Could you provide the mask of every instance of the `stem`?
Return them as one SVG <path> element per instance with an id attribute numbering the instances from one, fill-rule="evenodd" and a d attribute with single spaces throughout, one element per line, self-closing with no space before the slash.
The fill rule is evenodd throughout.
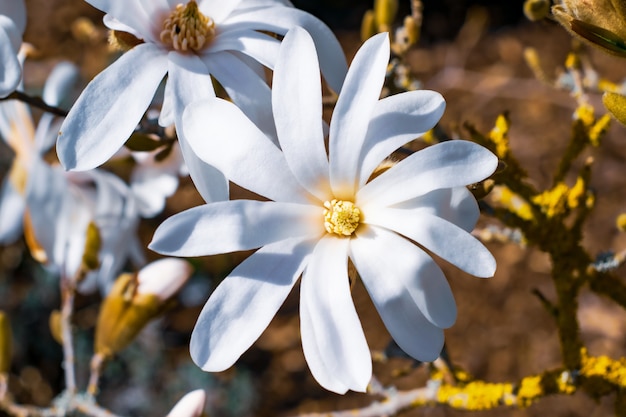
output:
<path id="1" fill-rule="evenodd" d="M 40 97 L 34 97 L 20 91 L 15 91 L 5 98 L 0 99 L 0 101 L 4 100 L 15 99 L 31 105 L 40 109 L 58 116 L 63 117 L 67 116 L 68 112 L 60 108 L 49 105 L 43 101 Z"/>
<path id="2" fill-rule="evenodd" d="M 76 391 L 76 382 L 74 365 L 75 361 L 74 355 L 72 331 L 71 326 L 71 321 L 73 313 L 75 292 L 73 286 L 68 285 L 68 280 L 61 278 L 62 305 L 61 314 L 61 330 L 63 345 L 64 360 L 63 364 L 65 376 L 66 389 L 72 396 Z"/>
<path id="3" fill-rule="evenodd" d="M 101 373 L 104 363 L 106 359 L 102 354 L 95 353 L 91 360 L 90 366 L 91 370 L 89 382 L 87 390 L 88 394 L 95 397 L 98 392 L 98 386 Z"/>

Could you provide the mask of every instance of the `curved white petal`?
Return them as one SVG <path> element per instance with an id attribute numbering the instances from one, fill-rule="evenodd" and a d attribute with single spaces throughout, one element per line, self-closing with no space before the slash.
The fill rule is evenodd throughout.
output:
<path id="1" fill-rule="evenodd" d="M 232 15 L 225 22 L 231 29 L 236 25 L 242 28 L 247 28 L 255 30 L 272 32 L 284 36 L 290 28 L 301 27 L 311 34 L 315 44 L 319 59 L 321 71 L 330 88 L 336 92 L 340 92 L 347 70 L 347 65 L 344 53 L 334 33 L 323 22 L 307 12 L 290 7 L 280 6 L 275 7 L 259 8 L 252 8 Z"/>
<path id="2" fill-rule="evenodd" d="M 230 180 L 247 189 L 275 201 L 281 201 L 307 203 L 312 199 L 297 181 L 291 172 L 282 152 L 232 103 L 217 98 L 215 99 L 192 103 L 185 111 L 183 117 L 183 127 L 185 134 L 193 150 L 201 159 L 222 171 Z"/>
<path id="3" fill-rule="evenodd" d="M 93 168 L 105 162 L 123 145 L 135 128 L 146 110 L 167 70 L 167 55 L 153 45 L 141 44 L 126 53 L 90 82 L 70 111 L 61 128 L 57 145 L 57 151 L 60 161 L 66 169 L 85 170 Z"/>
<path id="4" fill-rule="evenodd" d="M 174 256 L 203 256 L 258 248 L 264 245 L 289 238 L 320 236 L 323 232 L 322 216 L 319 207 L 296 204 L 257 201 L 251 200 L 234 200 L 208 204 L 192 208 L 177 214 L 164 221 L 156 230 L 149 248 L 157 252 Z"/>
<path id="5" fill-rule="evenodd" d="M 25 28 L 26 24 L 26 9 L 25 4 L 23 0 L 4 0 L 0 2 L 0 15 L 6 16 L 12 20 L 17 30 L 20 35 L 24 33 Z"/>
<path id="6" fill-rule="evenodd" d="M 150 42 L 159 43 L 158 34 L 155 29 L 162 26 L 162 19 L 160 22 L 156 21 L 167 17 L 168 10 L 164 9 L 159 13 L 155 13 L 155 10 L 151 7 L 146 7 L 144 0 L 127 0 L 122 2 L 111 0 L 86 0 L 93 6 L 107 13 L 104 23 L 112 29 L 117 30 L 128 31 L 139 38 Z M 157 2 L 149 0 L 153 3 Z"/>
<path id="7" fill-rule="evenodd" d="M 223 0 L 219 1 L 209 0 L 199 0 L 198 3 L 199 10 L 206 16 L 208 16 L 215 21 L 216 25 L 218 25 L 228 18 L 233 12 L 235 10 L 239 7 L 241 0 Z"/>
<path id="8" fill-rule="evenodd" d="M 164 171 L 158 166 L 150 165 L 152 166 L 140 166 L 135 169 L 131 176 L 131 189 L 138 201 L 138 210 L 143 217 L 153 217 L 160 213 L 165 206 L 166 198 L 172 195 L 178 187 L 179 181 L 176 173 Z"/>
<path id="9" fill-rule="evenodd" d="M 418 90 L 389 96 L 377 102 L 374 108 L 360 155 L 360 176 L 359 185 L 362 186 L 368 179 L 376 167 L 395 150 L 406 143 L 420 136 L 435 126 L 445 111 L 445 102 L 442 96 L 437 92 L 424 90 Z"/>
<path id="10" fill-rule="evenodd" d="M 366 41 L 356 54 L 352 62 L 334 110 L 330 125 L 329 144 L 330 179 L 332 188 L 336 198 L 353 198 L 359 175 L 359 161 L 360 151 L 364 142 L 371 116 L 379 99 L 384 80 L 389 57 L 389 38 L 387 32 L 374 36 Z"/>
<path id="11" fill-rule="evenodd" d="M 416 245 L 398 234 L 380 227 L 370 226 L 357 230 L 357 238 L 352 240 L 351 253 L 359 274 L 363 277 L 367 276 L 368 284 L 386 294 L 382 299 L 392 296 L 401 299 L 403 292 L 407 292 L 425 317 L 436 326 L 442 328 L 448 328 L 454 324 L 457 312 L 454 298 L 448 282 L 440 268 L 429 255 Z"/>
<path id="12" fill-rule="evenodd" d="M 447 261 L 468 273 L 480 277 L 490 277 L 494 275 L 496 267 L 496 262 L 494 257 L 482 243 L 465 230 L 448 221 L 430 213 L 426 210 L 406 210 L 390 208 L 378 208 L 370 207 L 364 210 L 364 222 L 393 230 L 413 240 Z"/>
<path id="13" fill-rule="evenodd" d="M 371 203 L 379 206 L 396 204 L 427 193 L 433 190 L 468 185 L 485 179 L 495 171 L 498 163 L 497 157 L 484 147 L 468 141 L 460 140 L 451 140 L 428 147 L 411 155 L 364 186 L 357 192 L 357 199 L 359 206 L 365 206 Z"/>
<path id="14" fill-rule="evenodd" d="M 429 256 L 414 245 L 388 231 L 374 227 L 363 227 L 358 229 L 356 238 L 351 241 L 350 256 L 382 319 L 393 338 L 402 349 L 416 359 L 428 362 L 435 360 L 440 354 L 444 341 L 443 330 L 430 321 L 451 325 L 456 317 L 456 307 L 445 278 Z M 431 321 L 424 316 L 423 311 L 429 315 Z"/>
<path id="15" fill-rule="evenodd" d="M 325 149 L 322 116 L 322 89 L 317 58 L 312 40 L 306 31 L 294 27 L 285 37 L 282 44 L 280 58 L 275 68 L 272 89 L 272 105 L 279 141 L 287 162 L 298 181 L 310 192 L 323 202 L 331 195 L 328 177 L 328 162 Z"/>
<path id="16" fill-rule="evenodd" d="M 270 88 L 265 79 L 253 68 L 249 67 L 247 60 L 243 60 L 235 54 L 227 51 L 203 56 L 204 61 L 211 73 L 225 90 L 230 98 L 241 110 L 268 138 L 277 143 L 276 131 L 272 113 Z"/>
<path id="17" fill-rule="evenodd" d="M 166 96 L 170 101 L 176 126 L 177 133 L 183 156 L 193 182 L 200 194 L 206 202 L 223 201 L 228 199 L 229 188 L 228 183 L 222 172 L 199 158 L 192 150 L 184 133 L 182 117 L 185 108 L 192 102 L 205 99 L 214 98 L 215 94 L 208 68 L 197 56 L 181 54 L 177 52 L 171 52 L 168 56 L 168 78 L 166 86 Z"/>
<path id="18" fill-rule="evenodd" d="M 192 358 L 204 371 L 222 371 L 231 366 L 258 338 L 268 325 L 282 304 L 300 275 L 312 251 L 313 243 L 297 239 L 288 239 L 264 246 L 239 265 L 214 291 L 201 312 L 191 337 L 190 348 Z"/>
<path id="19" fill-rule="evenodd" d="M 316 246 L 304 272 L 301 285 L 301 331 L 304 354 L 313 375 L 320 384 L 331 391 L 342 393 L 349 389 L 364 392 L 371 378 L 372 369 L 370 352 L 358 317 L 351 296 L 347 271 L 349 239 L 336 238 L 328 236 L 321 239 Z"/>
<path id="20" fill-rule="evenodd" d="M 203 414 L 207 396 L 204 390 L 199 389 L 188 393 L 179 400 L 166 417 L 201 417 Z"/>
<path id="21" fill-rule="evenodd" d="M 278 55 L 278 51 L 280 47 L 280 41 L 266 34 L 247 29 L 237 29 L 235 30 L 226 30 L 219 32 L 217 36 L 212 40 L 208 48 L 202 51 L 202 55 L 206 56 L 207 61 L 211 59 L 210 54 L 223 51 L 238 51 L 251 57 L 268 68 L 273 69 Z"/>
<path id="22" fill-rule="evenodd" d="M 479 217 L 480 211 L 476 200 L 472 193 L 465 187 L 455 187 L 443 189 L 434 190 L 424 195 L 394 205 L 393 208 L 409 210 L 419 209 L 440 217 L 460 227 L 470 233 L 474 228 Z"/>
<path id="23" fill-rule="evenodd" d="M 1 24 L 8 18 L 0 15 L 0 98 L 3 98 L 7 96 L 17 88 L 21 80 L 21 66 L 11 40 L 11 31 L 7 32 L 6 30 L 10 25 Z"/>
<path id="24" fill-rule="evenodd" d="M 134 36 L 138 39 L 142 40 L 145 35 L 133 27 L 129 26 L 126 24 L 120 21 L 111 15 L 107 13 L 103 18 L 103 22 L 106 27 L 112 30 L 122 32 L 126 32 Z M 148 38 L 148 41 L 154 42 L 153 39 Z"/>
<path id="25" fill-rule="evenodd" d="M 9 176 L 4 178 L 0 192 L 0 244 L 7 244 L 15 242 L 22 233 L 22 228 L 25 205 L 25 198 L 15 188 L 11 182 Z"/>

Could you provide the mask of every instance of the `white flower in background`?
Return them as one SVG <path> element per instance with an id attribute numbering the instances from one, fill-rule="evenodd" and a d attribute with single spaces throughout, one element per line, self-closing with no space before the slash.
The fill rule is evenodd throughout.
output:
<path id="1" fill-rule="evenodd" d="M 22 43 L 22 36 L 24 32 L 26 24 L 26 9 L 23 0 L 0 0 L 0 98 L 4 98 L 16 89 L 21 80 L 22 73 L 20 61 L 17 56 Z"/>
<path id="2" fill-rule="evenodd" d="M 208 372 L 228 369 L 263 332 L 302 273 L 300 296 L 301 336 L 305 357 L 315 379 L 326 388 L 339 393 L 365 390 L 372 374 L 370 353 L 351 298 L 348 275 L 348 258 L 352 261 L 391 335 L 402 349 L 419 360 L 432 361 L 439 355 L 444 340 L 443 329 L 452 325 L 456 317 L 456 304 L 444 274 L 424 248 L 472 275 L 492 277 L 496 262 L 487 249 L 469 233 L 479 217 L 477 203 L 465 185 L 481 181 L 495 171 L 498 159 L 485 148 L 467 141 L 448 141 L 415 153 L 368 182 L 378 164 L 396 149 L 433 127 L 444 112 L 444 99 L 433 91 L 415 91 L 379 99 L 389 57 L 389 39 L 384 33 L 371 38 L 359 50 L 349 70 L 330 123 L 328 157 L 324 145 L 320 76 L 314 46 L 305 30 L 295 28 L 285 36 L 274 72 L 272 102 L 280 149 L 234 105 L 218 98 L 192 104 L 183 115 L 185 134 L 197 155 L 224 172 L 230 180 L 272 201 L 237 200 L 211 203 L 187 210 L 168 219 L 156 231 L 150 249 L 175 256 L 200 256 L 259 248 L 220 283 L 203 308 L 192 335 L 190 349 L 193 360 Z"/>
<path id="3" fill-rule="evenodd" d="M 126 184 L 113 174 L 99 170 L 76 173 L 68 173 L 59 165 L 51 166 L 40 160 L 34 163 L 29 173 L 26 191 L 26 205 L 28 209 L 28 218 L 32 227 L 33 237 L 45 258 L 45 264 L 63 279 L 72 280 L 81 279 L 79 290 L 83 292 L 91 292 L 99 289 L 106 293 L 117 275 L 129 259 L 137 266 L 145 264 L 141 244 L 136 234 L 139 218 L 134 197 Z M 88 230 L 92 225 L 96 227 L 98 232 L 97 264 L 95 269 L 86 271 L 84 262 L 88 240 Z"/>
<path id="4" fill-rule="evenodd" d="M 179 176 L 188 175 L 179 145 L 175 143 L 166 149 L 162 148 L 149 152 L 139 152 L 135 151 L 130 154 L 137 164 L 132 171 L 129 184 L 136 198 L 140 215 L 145 218 L 151 218 L 162 212 L 166 203 L 166 199 L 174 194 L 178 188 L 179 182 Z"/>
<path id="5" fill-rule="evenodd" d="M 180 399 L 174 407 L 166 417 L 199 417 L 203 414 L 206 401 L 206 395 L 205 390 L 199 389 L 188 393 Z"/>
<path id="6" fill-rule="evenodd" d="M 163 126 L 176 123 L 183 153 L 190 172 L 201 195 L 208 201 L 228 199 L 227 183 L 221 173 L 198 160 L 188 148 L 178 125 L 184 109 L 192 101 L 215 97 L 211 77 L 215 78 L 247 116 L 270 135 L 275 134 L 271 116 L 270 93 L 263 67 L 273 68 L 281 42 L 266 32 L 283 35 L 293 26 L 302 26 L 311 33 L 319 48 L 322 71 L 331 88 L 339 92 L 346 69 L 345 56 L 332 31 L 314 16 L 291 7 L 288 2 L 275 0 L 254 1 L 250 0 L 215 1 L 211 0 L 162 0 L 86 0 L 92 5 L 107 13 L 103 21 L 110 29 L 131 34 L 143 42 L 127 52 L 90 82 L 73 107 L 59 133 L 57 151 L 64 168 L 72 170 L 84 170 L 96 167 L 108 160 L 126 141 L 144 114 L 163 78 L 167 75 L 163 106 L 159 122 Z"/>
<path id="7" fill-rule="evenodd" d="M 7 100 L 0 102 L 0 135 L 13 151 L 15 155 L 13 162 L 8 174 L 4 179 L 0 193 L 0 243 L 11 243 L 18 239 L 22 233 L 23 216 L 25 204 L 25 190 L 29 172 L 34 160 L 39 159 L 54 143 L 60 125 L 61 119 L 49 113 L 44 113 L 36 127 L 29 108 L 26 104 L 16 100 Z M 53 70 L 46 81 L 42 96 L 43 100 L 50 105 L 56 106 L 63 101 L 78 75 L 78 70 L 74 65 L 67 62 L 60 62 Z"/>

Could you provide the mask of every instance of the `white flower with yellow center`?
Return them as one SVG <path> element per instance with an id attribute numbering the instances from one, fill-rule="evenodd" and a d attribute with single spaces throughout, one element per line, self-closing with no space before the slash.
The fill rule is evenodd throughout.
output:
<path id="1" fill-rule="evenodd" d="M 6 97 L 17 88 L 21 80 L 21 64 L 18 55 L 22 42 L 22 37 L 26 24 L 26 10 L 23 0 L 0 0 L 0 98 Z"/>
<path id="2" fill-rule="evenodd" d="M 155 251 L 176 256 L 200 256 L 260 248 L 240 265 L 217 287 L 203 308 L 191 338 L 191 356 L 206 371 L 226 370 L 259 337 L 302 274 L 300 297 L 301 336 L 305 356 L 312 373 L 322 386 L 335 392 L 364 391 L 371 377 L 371 355 L 351 298 L 347 261 L 351 259 L 392 337 L 409 355 L 427 362 L 438 357 L 444 341 L 443 330 L 456 321 L 456 304 L 444 274 L 424 248 L 472 275 L 492 277 L 496 262 L 487 249 L 469 233 L 479 217 L 477 203 L 465 185 L 480 181 L 494 172 L 498 159 L 486 149 L 471 142 L 456 140 L 435 145 L 413 154 L 371 180 L 375 168 L 394 150 L 433 127 L 444 111 L 444 99 L 433 91 L 415 91 L 379 99 L 389 57 L 389 40 L 385 33 L 371 38 L 359 49 L 349 70 L 330 123 L 328 154 L 325 150 L 320 79 L 314 45 L 305 31 L 295 28 L 285 36 L 274 73 L 272 104 L 280 146 L 273 144 L 236 106 L 218 98 L 190 105 L 183 117 L 185 134 L 200 158 L 222 170 L 230 180 L 272 201 L 237 200 L 207 204 L 182 212 L 165 221 L 157 230 L 150 246 Z"/>
<path id="3" fill-rule="evenodd" d="M 292 27 L 301 26 L 311 33 L 318 47 L 324 76 L 332 89 L 340 91 L 347 67 L 342 49 L 331 30 L 315 17 L 278 0 L 251 1 L 247 0 L 86 0 L 92 5 L 107 13 L 103 21 L 111 29 L 133 35 L 140 42 L 90 82 L 71 110 L 59 134 L 57 149 L 60 160 L 66 169 L 75 170 L 91 169 L 104 163 L 124 144 L 144 114 L 162 80 L 167 75 L 163 105 L 159 123 L 164 126 L 176 123 L 184 156 L 190 172 L 202 196 L 208 201 L 228 199 L 227 183 L 220 173 L 197 160 L 186 144 L 179 126 L 184 108 L 193 101 L 215 97 L 211 76 L 215 78 L 233 100 L 255 124 L 270 135 L 275 135 L 270 103 L 271 95 L 263 67 L 273 69 L 281 42 L 272 34 L 283 35 Z"/>

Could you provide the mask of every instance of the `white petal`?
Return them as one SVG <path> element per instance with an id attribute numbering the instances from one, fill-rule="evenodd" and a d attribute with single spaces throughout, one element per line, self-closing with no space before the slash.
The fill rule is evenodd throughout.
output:
<path id="1" fill-rule="evenodd" d="M 353 198 L 359 174 L 359 157 L 366 135 L 369 122 L 379 98 L 384 79 L 389 58 L 389 39 L 387 33 L 374 36 L 366 41 L 356 54 L 352 62 L 334 110 L 330 125 L 329 144 L 330 176 L 331 185 L 336 198 Z"/>
<path id="2" fill-rule="evenodd" d="M 450 222 L 430 213 L 426 210 L 408 210 L 389 208 L 378 208 L 370 207 L 364 210 L 364 222 L 393 230 L 413 240 L 447 261 L 470 274 L 480 277 L 491 277 L 495 272 L 496 262 L 493 256 L 481 242 L 466 231 Z"/>
<path id="3" fill-rule="evenodd" d="M 149 246 L 152 250 L 173 256 L 203 256 L 252 249 L 281 240 L 296 237 L 311 237 L 320 236 L 324 231 L 321 210 L 315 206 L 247 200 L 234 200 L 208 204 L 192 208 L 177 214 L 164 221 L 155 232 L 153 239 Z"/>
<path id="4" fill-rule="evenodd" d="M 468 232 L 473 230 L 480 215 L 480 211 L 475 198 L 469 190 L 465 187 L 450 188 L 434 190 L 424 195 L 394 205 L 393 208 L 412 210 L 419 209 L 440 217 L 460 227 Z"/>
<path id="5" fill-rule="evenodd" d="M 432 91 L 420 90 L 408 92 L 387 97 L 377 102 L 371 118 L 361 152 L 360 175 L 360 185 L 364 184 L 381 161 L 402 145 L 420 136 L 435 126 L 443 114 L 445 107 L 445 101 L 439 93 Z"/>
<path id="6" fill-rule="evenodd" d="M 215 38 L 211 42 L 208 48 L 201 53 L 209 59 L 212 59 L 206 55 L 209 55 L 216 52 L 227 51 L 238 51 L 251 57 L 268 68 L 273 69 L 277 58 L 280 45 L 280 41 L 266 34 L 247 29 L 239 29 L 235 30 L 221 30 Z"/>
<path id="7" fill-rule="evenodd" d="M 54 253 L 64 250 L 54 243 L 58 241 L 65 243 L 63 235 L 69 232 L 70 226 L 66 227 L 65 197 L 68 193 L 69 188 L 65 178 L 46 164 L 38 159 L 34 159 L 28 180 L 26 192 L 26 203 L 29 208 L 29 213 L 35 235 L 38 242 L 50 259 L 54 259 Z"/>
<path id="8" fill-rule="evenodd" d="M 263 77 L 260 77 L 255 68 L 249 67 L 247 61 L 240 58 L 235 54 L 226 51 L 203 56 L 204 61 L 211 73 L 225 90 L 230 98 L 241 110 L 268 138 L 277 143 L 276 131 L 271 109 L 271 94 L 269 86 Z"/>
<path id="9" fill-rule="evenodd" d="M 235 10 L 236 10 L 241 2 L 241 0 L 223 0 L 219 1 L 209 0 L 200 0 L 198 6 L 200 11 L 206 16 L 208 16 L 214 20 L 216 24 L 222 23 Z"/>
<path id="10" fill-rule="evenodd" d="M 108 18 L 104 20 L 107 25 L 111 23 L 117 22 L 131 29 L 130 33 L 134 34 L 140 38 L 150 42 L 159 42 L 157 28 L 162 25 L 162 21 L 158 22 L 158 18 L 166 18 L 170 11 L 164 8 L 159 8 L 157 13 L 154 7 L 146 6 L 147 1 L 141 0 L 127 0 L 122 2 L 111 0 L 87 0 L 92 5 L 108 14 Z M 121 29 L 128 32 L 128 29 L 120 28 L 119 24 L 112 24 L 109 28 L 117 30 Z M 148 0 L 151 2 L 158 6 L 154 0 Z"/>
<path id="11" fill-rule="evenodd" d="M 17 191 L 11 182 L 9 176 L 4 178 L 0 192 L 0 244 L 7 244 L 15 242 L 22 233 L 22 228 L 25 205 L 24 197 Z"/>
<path id="12" fill-rule="evenodd" d="M 144 34 L 139 31 L 133 27 L 129 26 L 126 24 L 120 21 L 111 15 L 107 13 L 103 18 L 103 22 L 106 27 L 112 30 L 122 32 L 126 32 L 134 36 L 140 40 L 144 38 Z M 150 37 L 148 40 L 154 42 L 155 40 Z M 139 25 L 143 28 L 145 25 Z M 146 30 L 144 27 L 144 31 Z"/>
<path id="13" fill-rule="evenodd" d="M 495 171 L 498 161 L 497 157 L 484 147 L 468 141 L 458 140 L 451 140 L 428 147 L 411 155 L 367 184 L 358 191 L 357 198 L 359 206 L 364 206 L 371 203 L 379 206 L 396 204 L 427 193 L 435 189 L 449 188 L 468 185 L 485 179 Z"/>
<path id="14" fill-rule="evenodd" d="M 5 31 L 6 25 L 0 25 L 0 98 L 3 98 L 7 96 L 16 89 L 21 79 L 21 66 L 17 56 L 16 50 L 12 46 L 11 38 L 7 32 Z M 9 20 L 4 16 L 0 16 L 0 24 L 5 20 Z"/>
<path id="15" fill-rule="evenodd" d="M 188 393 L 179 400 L 166 417 L 201 417 L 203 414 L 206 401 L 206 394 L 204 390 L 200 389 Z"/>
<path id="16" fill-rule="evenodd" d="M 191 177 L 198 191 L 206 202 L 223 201 L 228 199 L 228 182 L 222 173 L 216 168 L 201 160 L 192 150 L 184 133 L 182 118 L 184 109 L 192 102 L 215 97 L 214 91 L 208 69 L 196 55 L 185 55 L 175 52 L 171 52 L 168 57 L 168 78 L 166 86 L 166 96 L 170 101 L 174 115 L 177 133 L 182 152 Z"/>
<path id="17" fill-rule="evenodd" d="M 282 304 L 300 275 L 313 248 L 312 243 L 297 239 L 289 239 L 264 246 L 244 261 L 227 277 L 217 287 L 203 308 L 191 336 L 190 349 L 192 358 L 204 371 L 222 371 L 231 366 L 258 338 L 268 325 Z"/>
<path id="18" fill-rule="evenodd" d="M 230 180 L 247 189 L 275 201 L 282 201 L 306 203 L 313 199 L 300 185 L 291 172 L 282 152 L 232 103 L 217 98 L 215 99 L 192 103 L 185 111 L 183 117 L 183 130 L 193 150 L 201 159 L 222 171 Z"/>
<path id="19" fill-rule="evenodd" d="M 53 106 L 57 106 L 64 100 L 74 87 L 79 75 L 79 70 L 77 66 L 67 61 L 62 61 L 57 64 L 49 75 L 44 86 L 42 97 L 45 102 Z"/>
<path id="20" fill-rule="evenodd" d="M 319 383 L 327 389 L 342 394 L 348 389 L 364 392 L 371 378 L 372 369 L 370 352 L 351 297 L 347 269 L 349 239 L 336 238 L 328 236 L 319 241 L 304 272 L 301 285 L 301 331 L 304 354 L 313 375 Z"/>
<path id="21" fill-rule="evenodd" d="M 321 71 L 330 88 L 337 92 L 341 90 L 347 68 L 345 55 L 335 35 L 323 22 L 312 15 L 301 10 L 289 7 L 277 6 L 278 7 L 254 8 L 232 15 L 225 21 L 231 29 L 236 24 L 243 28 L 249 28 L 255 30 L 272 32 L 284 36 L 290 28 L 301 27 L 310 33 L 315 43 L 319 58 Z"/>
<path id="22" fill-rule="evenodd" d="M 331 194 L 328 177 L 328 162 L 325 149 L 322 119 L 322 90 L 318 64 L 313 42 L 307 32 L 299 28 L 294 28 L 285 37 L 282 44 L 280 58 L 274 72 L 272 91 L 272 105 L 280 144 L 290 168 L 300 183 L 315 196 L 323 201 Z"/>
<path id="23" fill-rule="evenodd" d="M 142 117 L 167 70 L 167 57 L 161 50 L 150 44 L 143 44 L 137 46 L 123 55 L 115 62 L 90 82 L 70 111 L 62 126 L 57 145 L 57 151 L 60 161 L 66 169 L 85 170 L 93 168 L 103 163 L 113 155 L 129 137 Z"/>
<path id="24" fill-rule="evenodd" d="M 376 227 L 363 227 L 358 230 L 356 239 L 351 240 L 350 256 L 382 319 L 393 338 L 403 350 L 416 359 L 429 362 L 434 360 L 438 357 L 443 346 L 444 338 L 443 330 L 430 322 L 435 321 L 448 325 L 452 324 L 456 315 L 456 307 L 445 278 L 429 256 L 414 245 L 392 233 Z M 427 320 L 422 312 L 426 312 L 432 321 Z"/>

